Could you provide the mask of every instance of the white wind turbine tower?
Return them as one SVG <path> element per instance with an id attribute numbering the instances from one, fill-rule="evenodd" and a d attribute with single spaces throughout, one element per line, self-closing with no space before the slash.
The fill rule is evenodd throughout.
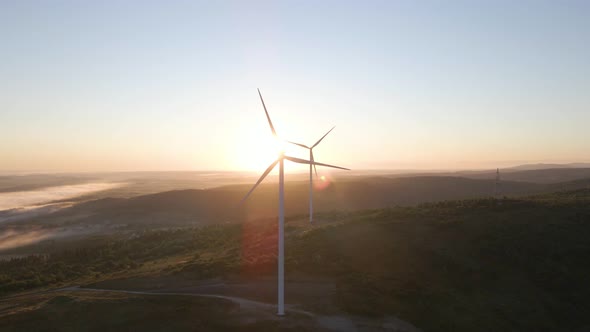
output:
<path id="1" fill-rule="evenodd" d="M 264 172 L 256 183 L 240 202 L 243 203 L 264 179 L 274 168 L 279 163 L 279 206 L 278 253 L 278 295 L 277 314 L 281 316 L 284 315 L 284 232 L 284 159 L 297 163 L 309 164 L 348 170 L 347 168 L 325 164 L 287 156 L 282 151 L 275 162 L 273 162 Z M 259 95 L 264 108 L 269 125 L 273 135 L 277 137 L 276 131 L 272 123 L 259 89 L 258 91 Z"/>
<path id="2" fill-rule="evenodd" d="M 309 219 L 310 223 L 313 223 L 313 185 L 312 166 L 313 166 L 317 179 L 317 168 L 310 163 L 309 168 Z M 333 127 L 325 134 L 314 144 L 310 147 L 306 145 L 299 143 L 288 141 L 286 142 L 308 149 L 310 155 L 309 157 L 312 164 L 314 161 L 313 149 L 336 127 Z"/>

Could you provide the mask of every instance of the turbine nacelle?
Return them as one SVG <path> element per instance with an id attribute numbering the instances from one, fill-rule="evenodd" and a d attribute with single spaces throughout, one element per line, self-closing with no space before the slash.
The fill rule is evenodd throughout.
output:
<path id="1" fill-rule="evenodd" d="M 310 162 L 314 162 L 313 148 L 315 148 L 332 130 L 336 127 L 334 126 L 327 132 L 314 144 L 310 147 L 304 144 L 299 143 L 291 141 L 286 141 L 286 142 L 291 144 L 296 145 L 309 150 L 310 152 Z M 312 164 L 315 172 L 316 178 L 318 177 L 317 168 L 316 169 L 316 164 Z M 310 177 L 311 175 L 311 165 L 310 167 Z M 311 177 L 310 180 L 311 182 Z"/>

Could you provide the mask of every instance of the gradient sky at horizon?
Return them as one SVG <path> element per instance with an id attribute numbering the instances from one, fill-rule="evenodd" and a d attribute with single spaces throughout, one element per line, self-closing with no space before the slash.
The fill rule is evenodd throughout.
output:
<path id="1" fill-rule="evenodd" d="M 287 139 L 311 144 L 335 124 L 336 128 L 315 151 L 318 161 L 358 168 L 446 169 L 489 168 L 535 162 L 590 162 L 590 2 L 584 1 L 193 1 L 0 1 L 0 171 L 263 170 L 274 158 L 269 146 L 270 132 L 255 88 L 260 87 L 278 132 Z M 305 157 L 304 151 L 292 152 Z"/>

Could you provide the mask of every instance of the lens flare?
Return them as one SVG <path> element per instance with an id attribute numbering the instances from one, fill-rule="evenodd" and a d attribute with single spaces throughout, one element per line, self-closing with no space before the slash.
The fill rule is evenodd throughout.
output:
<path id="1" fill-rule="evenodd" d="M 314 187 L 316 190 L 320 190 L 320 191 L 325 189 L 330 185 L 331 181 L 331 177 L 328 175 L 321 175 L 317 181 L 314 181 Z"/>

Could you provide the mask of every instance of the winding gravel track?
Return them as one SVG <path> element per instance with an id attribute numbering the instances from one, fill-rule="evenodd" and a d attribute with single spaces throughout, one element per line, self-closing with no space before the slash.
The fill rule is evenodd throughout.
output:
<path id="1" fill-rule="evenodd" d="M 72 287 L 68 287 L 55 290 L 56 291 L 81 291 L 104 292 L 120 293 L 140 295 L 171 296 L 182 296 L 203 297 L 225 299 L 237 304 L 242 308 L 247 309 L 256 309 L 273 310 L 276 306 L 271 304 L 238 297 L 221 295 L 180 292 L 158 292 L 136 291 L 126 290 L 106 289 L 88 288 L 76 286 Z M 294 308 L 290 305 L 286 305 L 290 312 L 296 313 L 312 317 L 316 317 L 315 314 L 302 310 Z"/>

